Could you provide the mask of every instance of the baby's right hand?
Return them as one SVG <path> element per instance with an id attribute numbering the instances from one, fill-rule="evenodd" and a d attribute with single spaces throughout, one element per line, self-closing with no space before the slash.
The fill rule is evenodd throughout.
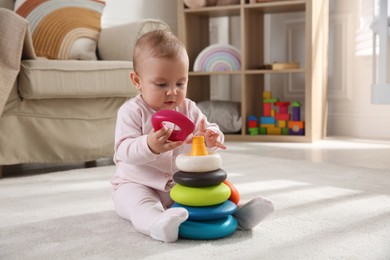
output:
<path id="1" fill-rule="evenodd" d="M 168 140 L 168 139 L 171 134 L 173 130 L 168 128 L 165 126 L 163 127 L 157 131 L 153 130 L 148 134 L 147 138 L 147 142 L 150 149 L 153 153 L 158 154 L 171 150 L 172 150 L 179 146 L 183 144 L 183 142 L 182 141 L 178 141 L 174 142 Z"/>

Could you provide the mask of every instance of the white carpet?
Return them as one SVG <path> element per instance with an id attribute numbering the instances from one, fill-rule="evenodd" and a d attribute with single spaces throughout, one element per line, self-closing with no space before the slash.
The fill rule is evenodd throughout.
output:
<path id="1" fill-rule="evenodd" d="M 65 171 L 19 178 L 8 178 L 0 180 L 0 259 L 211 259 L 383 259 L 390 260 L 390 172 L 382 170 L 370 170 L 363 168 L 314 163 L 257 156 L 234 150 L 221 153 L 223 160 L 223 167 L 228 173 L 230 181 L 236 185 L 245 200 L 256 195 L 262 195 L 272 200 L 276 207 L 276 212 L 251 232 L 238 231 L 231 236 L 220 240 L 204 241 L 180 240 L 176 243 L 168 244 L 156 241 L 136 232 L 130 223 L 119 218 L 113 211 L 110 195 L 110 179 L 114 170 L 114 166 Z"/>

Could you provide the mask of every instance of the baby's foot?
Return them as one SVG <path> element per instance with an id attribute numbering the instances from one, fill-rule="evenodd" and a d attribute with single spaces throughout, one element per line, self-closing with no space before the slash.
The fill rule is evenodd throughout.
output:
<path id="1" fill-rule="evenodd" d="M 160 240 L 166 242 L 175 242 L 178 238 L 179 228 L 180 224 L 184 222 L 188 217 L 188 211 L 183 208 L 172 208 L 165 210 L 161 215 L 156 221 L 149 229 L 149 234 L 153 239 Z"/>
<path id="2" fill-rule="evenodd" d="M 238 209 L 234 214 L 234 217 L 237 219 L 239 227 L 244 230 L 249 230 L 253 228 L 266 218 L 269 215 L 274 211 L 274 206 L 272 202 L 261 197 L 256 197 L 240 207 Z"/>

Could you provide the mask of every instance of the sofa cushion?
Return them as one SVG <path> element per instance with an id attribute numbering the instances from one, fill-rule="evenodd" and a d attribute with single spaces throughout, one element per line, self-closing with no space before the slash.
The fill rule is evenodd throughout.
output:
<path id="1" fill-rule="evenodd" d="M 45 57 L 51 59 L 77 59 L 96 60 L 96 50 L 97 42 L 101 28 L 101 16 L 105 3 L 97 0 L 17 0 L 14 9 L 18 14 L 27 19 L 30 23 L 32 33 L 33 43 L 37 56 Z"/>
<path id="2" fill-rule="evenodd" d="M 98 47 L 98 51 L 102 60 L 133 60 L 133 48 L 138 38 L 147 32 L 155 30 L 165 30 L 170 31 L 169 26 L 164 22 L 160 20 L 152 19 L 144 19 L 127 23 L 110 27 L 103 28 L 99 36 Z"/>
<path id="3" fill-rule="evenodd" d="M 71 98 L 88 98 L 111 97 L 129 97 L 134 96 L 135 87 L 134 89 L 129 78 L 129 74 L 132 69 L 132 62 L 126 61 L 95 61 L 51 60 L 40 59 L 36 60 L 23 60 L 18 80 L 18 90 L 22 98 L 29 99 Z"/>
<path id="4" fill-rule="evenodd" d="M 5 8 L 11 10 L 13 10 L 14 4 L 15 6 L 15 1 L 13 0 L 0 0 L 0 8 Z"/>

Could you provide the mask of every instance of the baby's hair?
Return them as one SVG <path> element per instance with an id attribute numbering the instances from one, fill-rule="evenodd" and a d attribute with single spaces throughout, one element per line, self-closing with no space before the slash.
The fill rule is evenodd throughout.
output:
<path id="1" fill-rule="evenodd" d="M 155 30 L 147 33 L 141 36 L 137 41 L 134 47 L 133 54 L 133 62 L 134 70 L 138 73 L 139 61 L 146 57 L 145 55 L 156 58 L 163 58 L 174 59 L 179 56 L 181 50 L 185 50 L 185 46 L 172 32 L 164 30 Z"/>

